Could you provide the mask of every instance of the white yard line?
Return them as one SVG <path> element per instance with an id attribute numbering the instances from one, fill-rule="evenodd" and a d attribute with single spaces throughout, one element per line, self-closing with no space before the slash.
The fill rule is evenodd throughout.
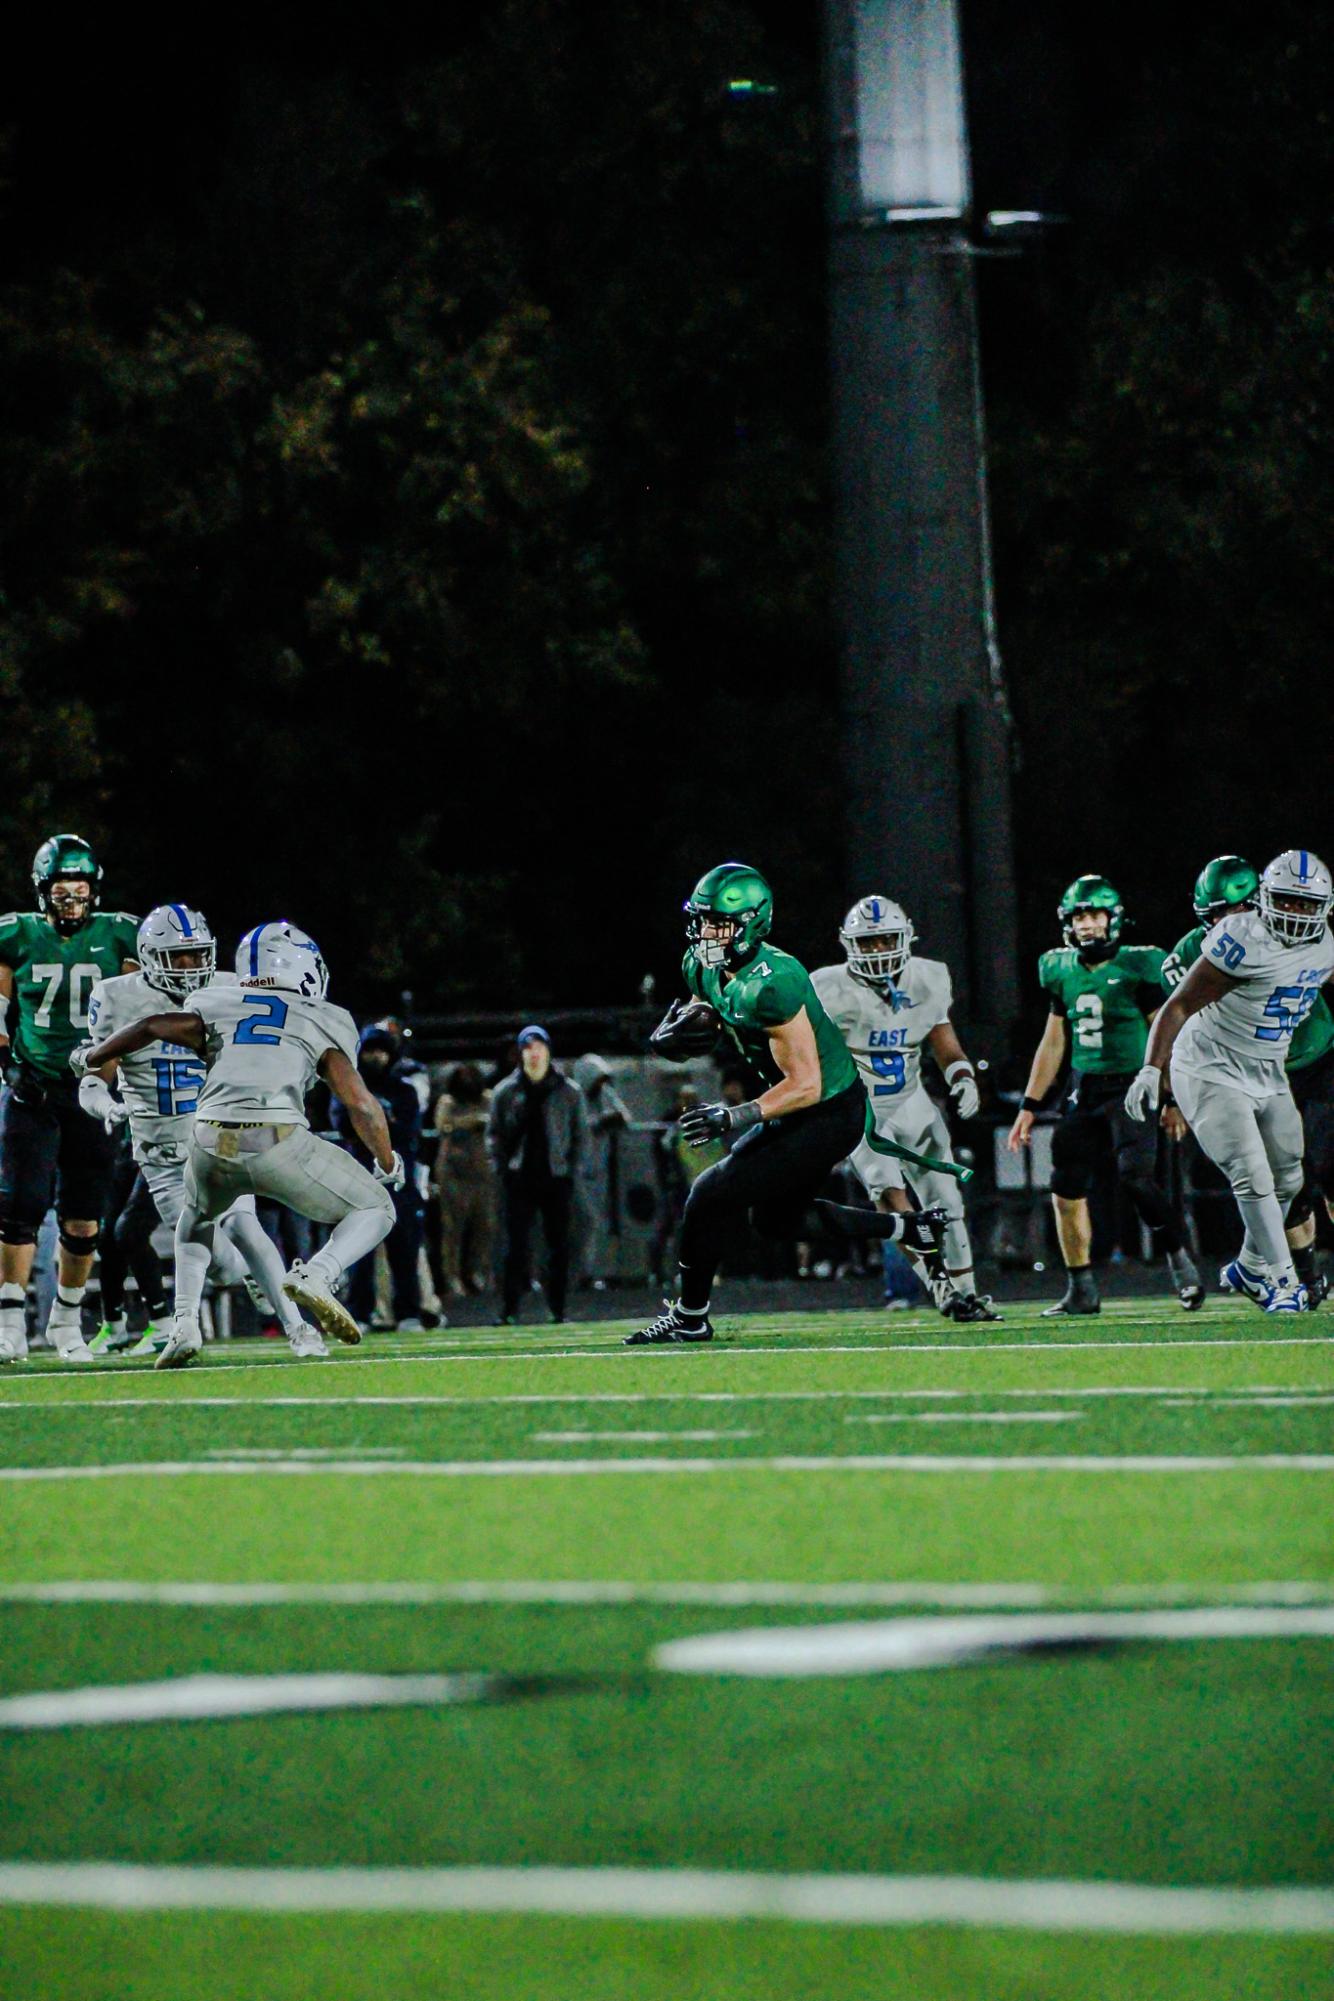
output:
<path id="1" fill-rule="evenodd" d="M 1092 1399 L 1126 1397 L 1218 1401 L 1287 1398 L 1290 1393 L 1285 1386 L 1266 1385 L 1219 1389 L 1203 1386 L 1150 1385 L 1063 1387 L 980 1387 L 976 1389 L 913 1388 L 722 1391 L 551 1392 L 499 1393 L 488 1395 L 200 1396 L 179 1393 L 179 1377 L 172 1391 L 150 1397 L 66 1397 L 0 1402 L 0 1414 L 37 1410 L 52 1412 L 74 1409 L 153 1409 L 174 1413 L 190 1409 L 344 1408 L 348 1407 L 435 1408 L 514 1405 L 809 1402 L 852 1400 L 946 1400 L 1020 1397 Z M 1301 1401 L 1334 1402 L 1333 1391 L 1301 1396 Z"/>
<path id="2" fill-rule="evenodd" d="M 191 1477 L 323 1476 L 429 1478 L 535 1478 L 595 1475 L 710 1474 L 793 1472 L 983 1474 L 1039 1471 L 1148 1474 L 1259 1471 L 1326 1473 L 1334 1471 L 1334 1454 L 1283 1454 L 1220 1455 L 798 1455 L 742 1455 L 720 1458 L 667 1457 L 576 1459 L 413 1461 L 335 1460 L 315 1462 L 288 1457 L 260 1464 L 244 1459 L 155 1461 L 69 1466 L 0 1468 L 0 1483 Z"/>
<path id="3" fill-rule="evenodd" d="M 679 1441 L 692 1442 L 710 1442 L 726 1439 L 740 1439 L 756 1437 L 756 1431 L 745 1429 L 719 1430 L 694 1429 L 672 1430 L 581 1430 L 536 1431 L 530 1434 L 534 1442 L 557 1443 L 617 1442 L 654 1443 Z"/>
<path id="4" fill-rule="evenodd" d="M 653 1650 L 655 1667 L 681 1673 L 769 1678 L 841 1677 L 941 1668 L 974 1662 L 993 1655 L 1041 1647 L 1145 1641 L 1172 1643 L 1266 1639 L 1334 1638 L 1334 1607 L 1278 1608 L 1209 1607 L 1160 1611 L 1091 1612 L 919 1618 L 731 1630 L 673 1640 Z"/>
<path id="5" fill-rule="evenodd" d="M 627 1349 L 621 1337 L 597 1347 L 521 1349 L 469 1354 L 402 1353 L 357 1355 L 349 1352 L 331 1357 L 331 1367 L 420 1365 L 443 1366 L 539 1361 L 608 1361 L 706 1366 L 705 1356 L 735 1360 L 761 1355 L 777 1355 L 791 1358 L 840 1354 L 954 1354 L 1036 1352 L 1258 1348 L 1268 1351 L 1289 1347 L 1334 1346 L 1334 1337 L 1266 1337 L 1199 1337 L 1069 1341 L 961 1341 L 926 1343 L 880 1342 L 835 1343 L 796 1341 L 765 1345 L 725 1341 L 715 1348 L 700 1347 L 687 1350 L 675 1344 Z M 237 1373 L 286 1367 L 288 1358 L 278 1357 L 263 1362 L 210 1361 L 210 1373 Z M 38 1375 L 6 1374 L 0 1380 L 7 1387 L 36 1387 L 68 1379 L 50 1369 Z M 121 1371 L 108 1367 L 104 1372 L 109 1380 L 117 1380 Z"/>
<path id="6" fill-rule="evenodd" d="M 924 1581 L 813 1583 L 786 1581 L 472 1580 L 407 1582 L 247 1582 L 100 1580 L 0 1583 L 0 1604 L 77 1605 L 123 1604 L 174 1607 L 240 1608 L 297 1605 L 433 1607 L 439 1605 L 578 1606 L 650 1605 L 724 1607 L 882 1607 L 936 1606 L 954 1609 L 1033 1608 L 1085 1602 L 1134 1605 L 1202 1602 L 1213 1604 L 1324 1604 L 1334 1600 L 1333 1579 L 1242 1583 L 1178 1582 L 1081 1588 L 1048 1586 L 1032 1582 L 959 1583 Z"/>
<path id="7" fill-rule="evenodd" d="M 0 1731 L 26 1731 L 162 1722 L 213 1720 L 271 1714 L 466 1703 L 483 1701 L 496 1686 L 494 1676 L 478 1674 L 378 1674 L 333 1672 L 329 1673 L 238 1675 L 198 1674 L 162 1680 L 35 1692 L 0 1698 Z"/>
<path id="8" fill-rule="evenodd" d="M 963 1424 L 1028 1424 L 1059 1423 L 1082 1421 L 1087 1413 L 1080 1411 L 1031 1410 L 1027 1411 L 978 1412 L 932 1411 L 900 1413 L 851 1414 L 844 1418 L 844 1423 L 877 1424 L 917 1423 L 958 1425 Z"/>
<path id="9" fill-rule="evenodd" d="M 530 1914 L 646 1920 L 769 1920 L 861 1926 L 947 1925 L 1067 1933 L 1167 1936 L 1238 1934 L 1321 1937 L 1334 1931 L 1334 1889 L 1321 1887 L 1176 1887 L 1108 1882 L 945 1876 L 887 1876 L 616 1868 L 375 1868 L 279 1869 L 96 1863 L 11 1862 L 0 1866 L 0 1903 L 88 1907 L 126 1911 L 193 1909 L 271 1912 L 409 1912 Z"/>

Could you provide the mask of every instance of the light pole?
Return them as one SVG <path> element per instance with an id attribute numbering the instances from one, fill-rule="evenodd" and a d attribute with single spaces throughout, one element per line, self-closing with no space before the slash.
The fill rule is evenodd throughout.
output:
<path id="1" fill-rule="evenodd" d="M 916 920 L 925 952 L 950 961 L 970 1035 L 988 1053 L 999 1049 L 1018 1002 L 1010 800 L 1011 730 L 994 623 L 986 487 L 986 459 L 968 217 L 971 199 L 959 36 L 954 0 L 827 0 L 831 179 L 831 342 L 837 597 L 840 620 L 850 896 L 878 890 L 902 901 Z"/>

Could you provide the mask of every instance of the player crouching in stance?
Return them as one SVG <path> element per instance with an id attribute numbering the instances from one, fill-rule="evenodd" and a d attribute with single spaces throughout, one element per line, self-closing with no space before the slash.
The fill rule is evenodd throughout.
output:
<path id="1" fill-rule="evenodd" d="M 679 1246 L 680 1296 L 663 1315 L 627 1338 L 627 1345 L 712 1339 L 708 1315 L 712 1282 L 730 1230 L 748 1212 L 762 1234 L 791 1235 L 834 1167 L 852 1152 L 867 1129 L 867 1102 L 858 1071 L 803 967 L 794 957 L 766 943 L 774 915 L 771 890 L 762 875 L 742 863 L 723 863 L 701 878 L 686 904 L 688 949 L 682 971 L 693 1002 L 675 1002 L 650 1041 L 654 1052 L 677 1060 L 712 1052 L 721 1031 L 769 1085 L 759 1098 L 734 1106 L 716 1104 L 691 1108 L 680 1119 L 680 1130 L 691 1146 L 734 1138 L 729 1153 L 694 1180 L 685 1206 Z M 894 1231 L 931 1253 L 935 1248 L 929 1223 L 915 1216 L 894 1219 Z"/>
<path id="2" fill-rule="evenodd" d="M 1271 861 L 1260 879 L 1256 910 L 1242 909 L 1216 923 L 1202 942 L 1201 955 L 1155 1019 L 1144 1064 L 1126 1095 L 1126 1112 L 1140 1122 L 1164 1100 L 1169 1069 L 1172 1093 L 1205 1152 L 1228 1179 L 1246 1229 L 1240 1253 L 1220 1274 L 1224 1288 L 1246 1295 L 1269 1312 L 1300 1312 L 1310 1303 L 1295 1271 L 1284 1227 L 1285 1215 L 1303 1180 L 1303 1126 L 1284 1068 L 1293 1035 L 1334 973 L 1334 937 L 1328 928 L 1334 888 L 1326 865 L 1308 851 L 1291 850 Z"/>
<path id="3" fill-rule="evenodd" d="M 877 1132 L 912 1149 L 952 1163 L 949 1128 L 921 1081 L 922 1048 L 928 1044 L 963 1119 L 976 1116 L 980 1102 L 976 1076 L 950 1021 L 951 979 L 945 964 L 913 955 L 914 927 L 902 907 L 886 897 L 871 895 L 860 900 L 848 913 L 839 934 L 847 964 L 821 967 L 810 976 L 821 1003 L 842 1034 L 866 1085 Z M 943 1211 L 944 1272 L 936 1261 L 924 1275 L 936 1306 L 948 1318 L 962 1322 L 1000 1320 L 989 1298 L 978 1295 L 962 1194 L 956 1176 L 926 1169 L 908 1170 L 907 1180 L 924 1207 Z M 911 1209 L 902 1160 L 876 1152 L 864 1138 L 852 1155 L 852 1165 L 880 1209 L 905 1213 Z"/>
<path id="4" fill-rule="evenodd" d="M 184 1206 L 176 1231 L 176 1311 L 172 1335 L 155 1366 L 166 1369 L 190 1363 L 203 1347 L 198 1309 L 210 1260 L 211 1225 L 246 1194 L 274 1199 L 316 1222 L 335 1225 L 325 1245 L 306 1263 L 295 1263 L 283 1281 L 286 1296 L 311 1313 L 323 1331 L 351 1344 L 360 1340 L 360 1327 L 332 1291 L 345 1270 L 387 1236 L 396 1216 L 389 1191 L 404 1182 L 403 1164 L 391 1146 L 383 1111 L 356 1071 L 357 1031 L 350 1014 L 326 1001 L 328 972 L 313 940 L 287 922 L 262 924 L 243 938 L 236 954 L 236 985 L 212 984 L 189 995 L 188 1011 L 154 1014 L 70 1059 L 80 1071 L 123 1060 L 155 1041 L 180 1044 L 205 1056 L 209 1073 L 200 1093 L 185 1171 Z M 374 1172 L 309 1131 L 304 1099 L 318 1075 L 347 1108 L 355 1129 L 374 1159 Z"/>
<path id="5" fill-rule="evenodd" d="M 1142 1221 L 1162 1244 L 1182 1308 L 1197 1310 L 1206 1298 L 1199 1274 L 1184 1245 L 1172 1207 L 1156 1179 L 1157 1133 L 1127 1121 L 1123 1104 L 1127 1085 L 1144 1059 L 1149 1020 L 1159 1003 L 1164 953 L 1156 947 L 1120 944 L 1123 910 L 1119 894 L 1105 877 L 1085 874 L 1069 886 L 1057 907 L 1066 947 L 1042 954 L 1038 974 L 1050 1008 L 1047 1025 L 1034 1057 L 1022 1106 L 1008 1137 L 1011 1152 L 1029 1144 L 1034 1117 L 1060 1070 L 1071 1040 L 1072 1085 L 1053 1139 L 1053 1207 L 1068 1282 L 1065 1294 L 1043 1316 L 1097 1314 L 1101 1305 L 1091 1269 L 1091 1221 L 1087 1197 L 1100 1154 L 1113 1153 L 1118 1173 Z"/>
<path id="6" fill-rule="evenodd" d="M 183 1210 L 186 1157 L 194 1118 L 206 1073 L 204 1060 L 193 1047 L 166 1042 L 84 1072 L 77 1090 L 81 1106 L 109 1129 L 128 1116 L 134 1157 L 161 1221 L 174 1230 Z M 190 1005 L 192 996 L 213 984 L 235 985 L 235 973 L 216 973 L 216 941 L 202 913 L 180 903 L 156 907 L 139 927 L 136 950 L 141 972 L 100 981 L 89 997 L 88 1026 L 94 1041 L 103 1042 L 121 1029 L 161 1013 L 165 1004 Z M 257 1280 L 257 1304 L 267 1298 L 298 1356 L 322 1353 L 322 1344 L 283 1291 L 284 1271 L 280 1256 L 258 1219 L 253 1194 L 242 1194 L 220 1218 L 212 1240 L 213 1263 L 227 1284 Z M 170 1336 L 148 1336 L 131 1354 L 160 1353 Z M 113 1096 L 109 1085 L 118 1071 L 121 1097 Z"/>

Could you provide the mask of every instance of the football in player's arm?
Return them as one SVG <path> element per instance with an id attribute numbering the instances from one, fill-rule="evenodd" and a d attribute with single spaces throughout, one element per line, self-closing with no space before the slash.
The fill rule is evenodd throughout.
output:
<path id="1" fill-rule="evenodd" d="M 1047 1314 L 1092 1314 L 1101 1309 L 1091 1266 L 1092 1229 L 1087 1195 L 1100 1160 L 1110 1157 L 1141 1218 L 1166 1253 L 1172 1281 L 1183 1307 L 1191 1311 L 1203 1304 L 1205 1293 L 1169 1201 L 1156 1178 L 1156 1130 L 1129 1121 L 1123 1103 L 1127 1084 L 1143 1061 L 1149 1021 L 1160 1000 L 1164 953 L 1156 947 L 1122 944 L 1123 906 L 1117 891 L 1104 876 L 1083 875 L 1068 887 L 1057 906 L 1065 947 L 1042 954 L 1038 973 L 1050 1010 L 1008 1143 L 1013 1152 L 1030 1143 L 1033 1121 L 1070 1054 L 1072 1081 L 1053 1139 L 1053 1208 L 1067 1279 L 1066 1292 Z"/>
<path id="2" fill-rule="evenodd" d="M 656 1053 L 673 1057 L 702 1053 L 722 1036 L 767 1085 L 758 1098 L 733 1106 L 719 1103 L 691 1108 L 680 1118 L 681 1133 L 693 1145 L 724 1137 L 734 1140 L 728 1153 L 694 1180 L 685 1205 L 679 1245 L 680 1291 L 663 1314 L 628 1338 L 628 1344 L 711 1340 L 710 1292 L 728 1234 L 748 1212 L 762 1234 L 794 1235 L 802 1213 L 836 1165 L 851 1153 L 866 1129 L 866 1099 L 859 1075 L 840 1034 L 824 1010 L 805 969 L 794 957 L 768 942 L 773 918 L 773 898 L 765 878 L 744 863 L 723 863 L 702 877 L 685 905 L 688 945 L 682 973 L 693 1003 L 674 1003 L 651 1041 Z"/>
<path id="3" fill-rule="evenodd" d="M 1126 1093 L 1126 1110 L 1135 1120 L 1145 1120 L 1162 1102 L 1169 1084 L 1203 1150 L 1226 1176 L 1241 1214 L 1245 1232 L 1240 1253 L 1221 1273 L 1223 1285 L 1273 1312 L 1303 1311 L 1311 1302 L 1297 1273 L 1285 1232 L 1285 1216 L 1303 1181 L 1303 1124 L 1284 1067 L 1294 1033 L 1312 1012 L 1321 989 L 1334 982 L 1334 939 L 1328 926 L 1334 887 L 1327 867 L 1310 850 L 1289 850 L 1269 864 L 1260 879 L 1255 908 L 1233 911 L 1206 933 L 1199 958 L 1169 997 L 1153 1024 L 1143 1065 Z"/>
<path id="4" fill-rule="evenodd" d="M 941 1170 L 953 1162 L 949 1129 L 921 1080 L 922 1051 L 928 1048 L 940 1068 L 960 1118 L 973 1118 L 981 1106 L 976 1074 L 951 1023 L 952 983 L 947 966 L 913 953 L 916 933 L 902 906 L 882 894 L 860 898 L 847 914 L 839 932 L 845 963 L 818 968 L 810 977 L 822 1004 L 841 1032 L 864 1080 L 877 1133 L 920 1155 L 933 1156 L 938 1165 L 918 1164 L 878 1151 L 864 1138 L 851 1157 L 853 1167 L 880 1209 L 900 1213 L 912 1210 L 909 1186 L 925 1209 L 942 1213 L 943 1260 L 924 1260 L 905 1244 L 939 1311 L 957 1321 L 999 1320 L 989 1298 L 978 1294 L 962 1194 L 957 1176 Z"/>
<path id="5" fill-rule="evenodd" d="M 61 1360 L 77 1364 L 94 1360 L 81 1332 L 82 1301 L 92 1266 L 114 1155 L 113 1138 L 80 1110 L 67 1058 L 86 1030 L 88 998 L 98 981 L 134 968 L 137 921 L 132 915 L 99 911 L 102 870 L 87 841 L 64 833 L 43 841 L 32 862 L 36 910 L 0 916 L 0 1065 L 6 1082 L 0 1105 L 0 1361 L 20 1361 L 27 1353 L 23 1308 L 39 1227 L 55 1197 L 59 1230 L 58 1286 L 45 1331 Z"/>

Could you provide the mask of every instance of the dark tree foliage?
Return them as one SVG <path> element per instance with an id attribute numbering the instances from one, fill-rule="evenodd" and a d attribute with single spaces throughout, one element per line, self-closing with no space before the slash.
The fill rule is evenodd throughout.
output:
<path id="1" fill-rule="evenodd" d="M 140 48 L 113 22 L 24 76 L 6 190 L 11 282 L 0 294 L 0 729 L 0 903 L 23 899 L 30 851 L 58 823 L 105 842 L 114 904 L 191 897 L 227 932 L 285 913 L 319 934 L 344 999 L 377 1008 L 411 984 L 422 1007 L 628 997 L 645 969 L 671 978 L 679 898 L 708 863 L 738 853 L 775 877 L 784 940 L 823 954 L 848 883 L 838 842 L 836 677 L 829 589 L 818 7 L 732 0 L 501 0 L 410 22 L 345 7 L 277 15 L 200 58 L 184 24 Z M 1260 16 L 1224 0 L 1206 31 L 1133 4 L 1104 27 L 1048 0 L 1027 12 L 966 0 L 979 205 L 1039 203 L 1072 218 L 1044 256 L 980 268 L 1003 642 L 1023 744 L 1019 813 L 1026 952 L 1048 941 L 1059 882 L 1085 866 L 1117 872 L 1150 933 L 1174 931 L 1195 869 L 1212 851 L 1324 839 L 1328 733 L 1303 727 L 1321 701 L 1328 586 L 1330 292 L 1320 213 L 1331 165 L 1315 16 L 1284 0 Z M 773 97 L 727 93 L 745 75 L 777 85 Z"/>

